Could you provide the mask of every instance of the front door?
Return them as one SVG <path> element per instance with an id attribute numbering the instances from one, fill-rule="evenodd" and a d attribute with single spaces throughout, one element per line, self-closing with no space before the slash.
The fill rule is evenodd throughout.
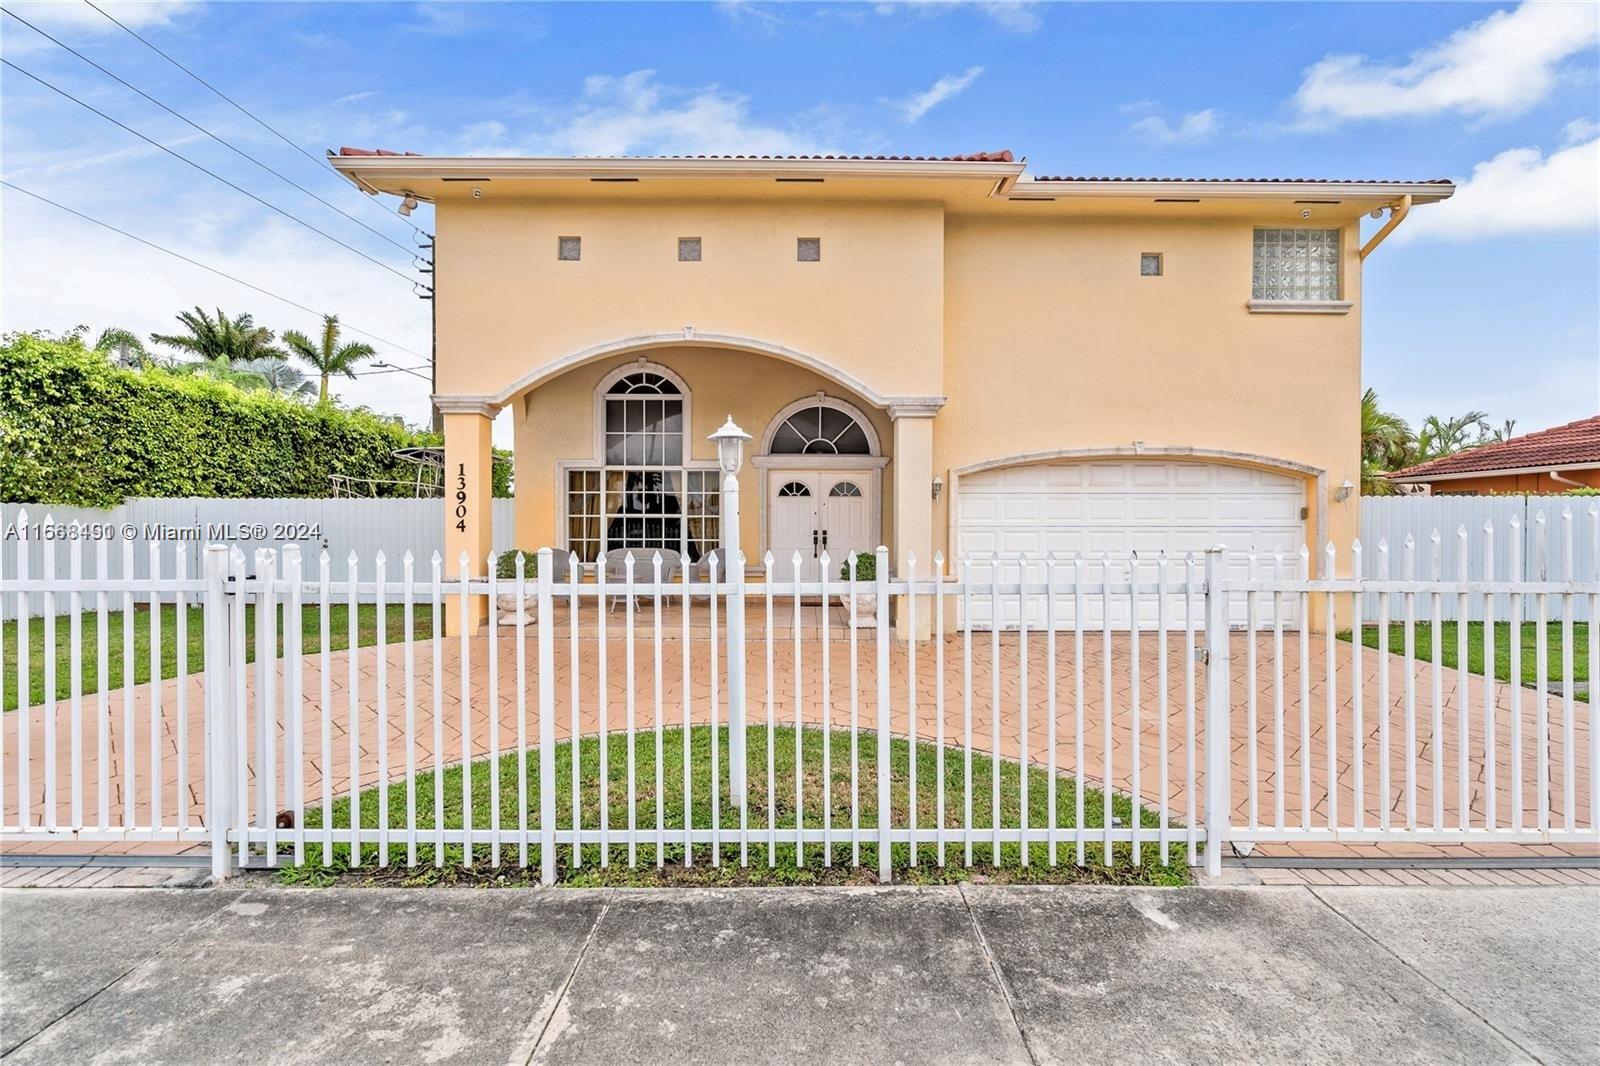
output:
<path id="1" fill-rule="evenodd" d="M 872 520 L 877 503 L 871 492 L 874 482 L 870 471 L 814 471 L 772 472 L 769 506 L 770 522 L 770 549 L 774 558 L 774 577 L 779 580 L 793 580 L 793 559 L 797 552 L 800 558 L 800 579 L 809 583 L 820 579 L 820 557 L 825 551 L 830 559 L 829 581 L 835 580 L 850 552 L 865 553 L 873 551 Z"/>

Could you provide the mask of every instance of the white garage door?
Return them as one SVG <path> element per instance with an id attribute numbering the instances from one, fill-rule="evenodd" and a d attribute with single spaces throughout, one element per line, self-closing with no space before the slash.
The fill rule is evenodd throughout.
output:
<path id="1" fill-rule="evenodd" d="M 1156 581 L 1156 558 L 1167 553 L 1169 581 L 1182 581 L 1187 553 L 1195 553 L 1199 571 L 1205 550 L 1220 543 L 1229 549 L 1228 574 L 1242 579 L 1248 570 L 1246 551 L 1257 552 L 1257 576 L 1269 576 L 1274 551 L 1284 553 L 1285 574 L 1293 574 L 1303 537 L 1304 482 L 1258 470 L 1207 463 L 1151 459 L 1043 463 L 1005 468 L 964 477 L 960 483 L 957 551 L 972 558 L 973 577 L 988 581 L 991 555 L 1000 558 L 1000 581 L 1015 581 L 1025 558 L 1030 581 L 1044 581 L 1043 558 L 1054 552 L 1063 564 L 1078 552 L 1085 559 L 1085 581 L 1100 582 L 1104 555 L 1113 557 L 1113 580 L 1125 580 L 1128 557 L 1136 557 L 1141 581 Z M 1126 629 L 1131 612 L 1126 596 L 1111 602 L 1111 625 Z M 1154 627 L 1158 615 L 1155 597 L 1145 597 L 1139 604 L 1140 627 Z M 1019 605 L 1014 597 L 1000 605 L 1001 624 L 1010 629 L 1018 624 Z M 973 625 L 989 626 L 996 612 L 991 603 L 973 603 Z M 1045 616 L 1043 596 L 1028 601 L 1029 626 L 1043 625 Z M 1243 625 L 1247 612 L 1242 593 L 1230 603 L 1230 624 Z M 1183 598 L 1173 596 L 1168 605 L 1169 624 L 1183 624 Z M 1102 605 L 1086 603 L 1086 624 L 1101 625 Z M 1271 622 L 1270 597 L 1258 597 L 1258 618 Z M 1071 618 L 1071 595 L 1058 596 L 1058 614 Z M 1283 604 L 1286 624 L 1294 623 L 1294 604 Z M 1070 581 L 1070 567 L 1057 569 L 1060 580 Z"/>

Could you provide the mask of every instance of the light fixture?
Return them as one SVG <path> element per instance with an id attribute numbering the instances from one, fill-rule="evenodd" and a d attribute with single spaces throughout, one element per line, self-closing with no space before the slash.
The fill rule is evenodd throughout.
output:
<path id="1" fill-rule="evenodd" d="M 482 191 L 481 188 L 474 187 L 472 191 L 472 197 L 475 199 L 481 199 L 482 195 Z"/>
<path id="2" fill-rule="evenodd" d="M 1301 210 L 1300 216 L 1303 220 L 1311 218 L 1312 212 L 1308 207 Z"/>
<path id="3" fill-rule="evenodd" d="M 418 201 L 413 194 L 406 193 L 398 209 L 399 214 L 404 217 L 409 217 L 418 205 Z"/>
<path id="4" fill-rule="evenodd" d="M 936 500 L 940 497 L 944 484 L 943 478 L 939 475 L 935 475 L 932 481 L 932 498 Z"/>
<path id="5" fill-rule="evenodd" d="M 717 445 L 719 466 L 723 474 L 731 476 L 738 474 L 742 464 L 742 451 L 745 442 L 751 440 L 751 436 L 734 423 L 730 414 L 723 425 L 707 437 Z"/>
<path id="6" fill-rule="evenodd" d="M 1347 479 L 1342 481 L 1335 491 L 1333 499 L 1337 502 L 1343 502 L 1351 497 L 1354 491 L 1355 487 L 1352 481 Z"/>

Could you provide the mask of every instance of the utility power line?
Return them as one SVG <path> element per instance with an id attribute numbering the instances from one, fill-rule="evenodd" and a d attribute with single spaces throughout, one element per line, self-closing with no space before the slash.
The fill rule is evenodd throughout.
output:
<path id="1" fill-rule="evenodd" d="M 319 170 L 325 168 L 336 175 L 343 185 L 346 180 L 334 170 L 325 157 L 320 158 L 311 154 L 293 140 L 243 106 L 119 20 L 91 0 L 84 0 L 90 7 L 138 41 L 273 135 L 317 166 Z M 425 237 L 431 236 L 396 211 L 391 211 L 376 200 L 363 195 L 363 200 L 372 203 L 390 217 L 399 220 L 418 234 Z"/>
<path id="2" fill-rule="evenodd" d="M 83 220 L 250 289 L 256 292 L 313 315 L 325 318 L 325 313 L 190 257 L 184 254 L 100 220 L 0 177 L 0 185 L 49 205 Z M 348 329 L 394 349 L 424 359 L 428 356 L 348 323 L 341 323 Z"/>
<path id="3" fill-rule="evenodd" d="M 18 66 L 10 60 L 0 57 L 0 63 L 12 69 L 88 110 L 195 169 L 224 184 L 261 205 L 332 242 L 415 286 L 418 281 L 404 273 L 247 190 L 224 177 L 125 124 L 68 92 Z"/>
<path id="4" fill-rule="evenodd" d="M 416 249 L 405 245 L 359 219 L 258 159 L 139 88 L 74 48 L 9 9 L 0 8 L 4 13 L 140 96 L 275 177 L 310 197 L 376 236 L 404 252 L 416 255 Z"/>

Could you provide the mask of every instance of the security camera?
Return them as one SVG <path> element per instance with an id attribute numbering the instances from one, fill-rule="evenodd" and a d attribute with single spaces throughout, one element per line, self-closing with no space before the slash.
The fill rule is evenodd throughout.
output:
<path id="1" fill-rule="evenodd" d="M 417 200 L 412 194 L 406 194 L 398 209 L 400 216 L 409 217 L 419 204 Z"/>

